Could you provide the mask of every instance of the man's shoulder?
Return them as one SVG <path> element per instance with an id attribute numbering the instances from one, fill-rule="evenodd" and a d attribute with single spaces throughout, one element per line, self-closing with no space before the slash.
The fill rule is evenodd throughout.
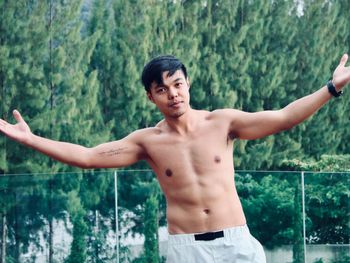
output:
<path id="1" fill-rule="evenodd" d="M 165 124 L 165 119 L 163 119 L 157 123 L 154 127 L 152 127 L 150 128 L 154 130 L 157 129 L 161 129 Z"/>
<path id="2" fill-rule="evenodd" d="M 235 109 L 225 108 L 223 109 L 217 109 L 210 112 L 209 113 L 207 118 L 218 119 L 232 118 L 234 116 L 238 114 L 239 114 L 240 111 Z"/>
<path id="3" fill-rule="evenodd" d="M 145 136 L 158 135 L 161 131 L 160 127 L 155 126 L 153 127 L 149 127 L 136 130 L 129 135 L 130 136 L 137 138 L 141 138 L 139 139 L 145 138 Z"/>

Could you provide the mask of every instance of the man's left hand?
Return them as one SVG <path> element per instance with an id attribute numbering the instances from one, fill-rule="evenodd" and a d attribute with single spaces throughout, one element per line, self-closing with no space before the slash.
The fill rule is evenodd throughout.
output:
<path id="1" fill-rule="evenodd" d="M 333 74 L 333 78 L 332 81 L 337 91 L 338 91 L 342 90 L 344 86 L 348 84 L 350 81 L 350 66 L 346 67 L 345 65 L 348 59 L 348 54 L 344 54 L 341 59 L 339 64 L 335 70 Z"/>

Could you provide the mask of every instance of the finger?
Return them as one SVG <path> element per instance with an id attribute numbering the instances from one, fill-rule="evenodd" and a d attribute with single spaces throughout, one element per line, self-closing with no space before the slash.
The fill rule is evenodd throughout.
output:
<path id="1" fill-rule="evenodd" d="M 24 121 L 20 113 L 16 110 L 14 110 L 13 113 L 13 115 L 17 122 L 21 122 Z"/>
<path id="2" fill-rule="evenodd" d="M 7 123 L 7 122 L 1 119 L 0 120 L 0 124 L 1 126 L 5 126 Z"/>
<path id="3" fill-rule="evenodd" d="M 348 54 L 344 54 L 341 59 L 339 64 L 342 66 L 346 66 L 345 65 L 348 59 Z"/>
<path id="4" fill-rule="evenodd" d="M 0 120 L 0 131 L 5 131 L 6 127 L 8 123 L 5 121 L 1 119 Z"/>

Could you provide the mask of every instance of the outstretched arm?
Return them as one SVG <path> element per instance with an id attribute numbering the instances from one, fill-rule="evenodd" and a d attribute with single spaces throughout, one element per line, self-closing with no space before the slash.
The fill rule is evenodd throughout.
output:
<path id="1" fill-rule="evenodd" d="M 243 139 L 255 139 L 260 138 L 285 130 L 289 129 L 302 122 L 313 114 L 323 106 L 328 101 L 332 98 L 327 86 L 325 86 L 314 93 L 299 99 L 291 103 L 282 109 L 274 111 L 265 111 L 253 113 L 249 113 L 236 110 L 229 110 L 225 113 L 231 117 L 231 124 L 230 131 L 235 137 Z M 338 92 L 346 85 L 350 82 L 350 67 L 344 67 L 348 59 L 348 55 L 344 54 L 341 59 L 339 64 L 334 72 L 332 81 Z"/>
<path id="2" fill-rule="evenodd" d="M 0 131 L 10 138 L 25 145 L 30 147 L 59 161 L 67 164 L 84 168 L 107 168 L 127 166 L 132 164 L 143 158 L 143 148 L 139 145 L 140 132 L 135 132 L 121 140 L 102 144 L 92 148 L 85 147 L 75 144 L 51 140 L 35 135 L 31 132 L 29 127 L 17 110 L 16 109 L 13 113 L 17 123 L 13 125 L 1 119 L 0 120 Z"/>

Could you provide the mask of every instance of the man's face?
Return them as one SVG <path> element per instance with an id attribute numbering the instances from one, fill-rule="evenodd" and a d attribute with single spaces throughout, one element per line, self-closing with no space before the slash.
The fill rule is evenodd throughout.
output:
<path id="1" fill-rule="evenodd" d="M 189 106 L 189 90 L 190 86 L 188 81 L 181 70 L 177 70 L 172 76 L 168 76 L 168 71 L 162 73 L 163 80 L 163 84 L 158 84 L 155 82 L 152 83 L 150 91 L 147 94 L 149 98 L 159 109 L 165 117 L 172 117 L 177 118 L 181 116 L 185 113 Z"/>

